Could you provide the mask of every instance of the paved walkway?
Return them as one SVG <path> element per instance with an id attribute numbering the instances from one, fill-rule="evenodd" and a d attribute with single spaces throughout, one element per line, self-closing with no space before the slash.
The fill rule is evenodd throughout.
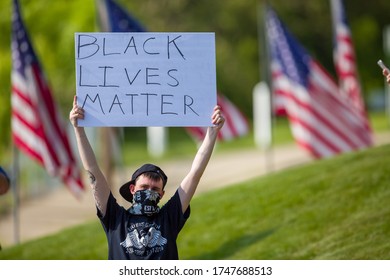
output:
<path id="1" fill-rule="evenodd" d="M 292 144 L 290 145 L 280 146 L 267 153 L 254 149 L 243 150 L 226 153 L 214 153 L 198 188 L 196 196 L 211 189 L 219 188 L 251 179 L 273 171 L 277 171 L 288 167 L 306 163 L 312 160 L 304 151 Z M 96 218 L 96 212 L 91 191 L 87 190 L 81 201 L 76 200 L 66 188 L 59 188 L 39 197 L 23 203 L 20 208 L 19 242 L 23 242 L 60 231 L 65 228 L 77 225 Z M 192 159 L 165 162 L 160 165 L 169 177 L 165 198 L 170 197 L 191 166 Z M 0 218 L 0 240 L 3 248 L 15 244 L 14 225 L 13 214 Z M 390 133 L 377 135 L 375 141 L 376 145 L 390 143 Z M 122 199 L 116 190 L 114 194 L 120 203 L 128 208 L 128 203 Z M 127 174 L 133 172 L 136 167 L 129 167 L 124 170 L 117 174 Z M 115 185 L 120 185 L 127 178 L 116 178 Z"/>

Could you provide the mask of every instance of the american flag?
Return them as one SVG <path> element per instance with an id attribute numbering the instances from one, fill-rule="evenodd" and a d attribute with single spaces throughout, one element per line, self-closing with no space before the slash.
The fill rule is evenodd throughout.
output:
<path id="1" fill-rule="evenodd" d="M 218 139 L 224 141 L 229 140 L 246 135 L 249 131 L 249 126 L 247 118 L 240 111 L 231 101 L 221 94 L 217 94 L 217 104 L 221 107 L 221 111 L 225 118 L 225 123 L 218 135 Z M 203 127 L 187 127 L 186 129 L 191 136 L 198 140 L 203 140 L 207 130 L 207 128 Z"/>
<path id="2" fill-rule="evenodd" d="M 340 93 L 351 102 L 351 106 L 352 106 L 365 117 L 366 113 L 364 103 L 361 94 L 361 89 L 357 73 L 356 60 L 352 39 L 351 32 L 347 23 L 347 19 L 342 0 L 331 0 L 331 6 L 333 22 L 334 46 L 334 50 L 333 54 L 335 67 L 338 78 L 340 89 Z M 368 122 L 367 123 L 367 128 L 370 129 Z"/>
<path id="3" fill-rule="evenodd" d="M 65 125 L 62 122 L 54 101 L 49 87 L 44 76 L 21 17 L 20 9 L 18 1 L 14 0 L 13 3 L 12 26 L 12 70 L 11 74 L 12 88 L 12 94 L 11 98 L 12 108 L 12 136 L 15 146 L 27 155 L 36 161 L 45 168 L 50 175 L 59 177 L 67 186 L 73 194 L 79 197 L 83 188 L 80 173 L 73 155 L 71 147 L 67 137 Z"/>
<path id="4" fill-rule="evenodd" d="M 348 100 L 340 95 L 338 86 L 321 65 L 311 57 L 289 32 L 272 9 L 268 7 L 266 13 L 266 27 L 271 56 L 271 70 L 274 96 L 282 99 L 287 113 L 294 138 L 299 145 L 308 150 L 315 158 L 329 157 L 341 153 L 364 148 L 372 144 L 371 134 L 366 125 L 367 121 L 363 115 L 358 113 Z"/>
<path id="5" fill-rule="evenodd" d="M 113 0 L 98 0 L 98 6 L 97 4 L 100 25 L 102 30 L 106 32 L 145 32 L 146 30 L 137 20 L 132 17 L 129 13 Z"/>

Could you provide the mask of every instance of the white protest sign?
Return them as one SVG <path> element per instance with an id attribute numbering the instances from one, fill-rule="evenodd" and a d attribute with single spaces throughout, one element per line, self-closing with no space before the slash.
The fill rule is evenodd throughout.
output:
<path id="1" fill-rule="evenodd" d="M 216 104 L 216 92 L 215 37 L 214 33 L 160 33 L 139 32 L 135 33 L 75 33 L 76 86 L 77 103 L 85 109 L 85 119 L 79 121 L 79 126 L 210 126 L 213 109 Z"/>

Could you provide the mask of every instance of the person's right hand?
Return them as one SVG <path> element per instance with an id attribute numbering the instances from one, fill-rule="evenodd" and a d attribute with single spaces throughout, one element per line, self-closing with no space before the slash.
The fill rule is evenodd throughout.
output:
<path id="1" fill-rule="evenodd" d="M 73 107 L 71 111 L 70 112 L 69 117 L 70 121 L 74 127 L 76 127 L 78 126 L 77 121 L 79 119 L 84 119 L 84 109 L 78 106 L 77 103 L 77 96 L 74 96 L 73 105 Z"/>
<path id="2" fill-rule="evenodd" d="M 389 83 L 390 85 L 390 72 L 386 69 L 384 69 L 383 72 L 383 74 L 386 78 L 387 83 Z"/>

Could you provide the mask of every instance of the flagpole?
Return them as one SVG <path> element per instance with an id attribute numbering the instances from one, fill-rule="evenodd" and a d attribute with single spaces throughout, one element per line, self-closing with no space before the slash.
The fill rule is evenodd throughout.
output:
<path id="1" fill-rule="evenodd" d="M 11 181 L 11 185 L 13 196 L 13 219 L 14 243 L 19 245 L 20 241 L 20 202 L 19 179 L 19 173 L 20 169 L 19 160 L 19 152 L 15 145 L 13 145 L 13 159 L 12 168 Z"/>
<path id="2" fill-rule="evenodd" d="M 265 24 L 264 25 L 267 2 L 267 0 L 259 0 L 263 3 L 257 3 L 257 17 L 258 21 L 257 25 L 258 29 L 258 35 L 259 57 L 259 67 L 260 81 L 264 81 L 270 89 L 270 75 L 269 66 L 270 64 L 268 43 Z M 270 94 L 270 103 L 269 105 L 271 109 L 270 112 L 271 116 L 270 117 L 270 144 L 265 150 L 265 160 L 266 172 L 272 172 L 274 167 L 273 148 L 273 132 L 274 116 L 272 108 L 272 94 Z"/>

